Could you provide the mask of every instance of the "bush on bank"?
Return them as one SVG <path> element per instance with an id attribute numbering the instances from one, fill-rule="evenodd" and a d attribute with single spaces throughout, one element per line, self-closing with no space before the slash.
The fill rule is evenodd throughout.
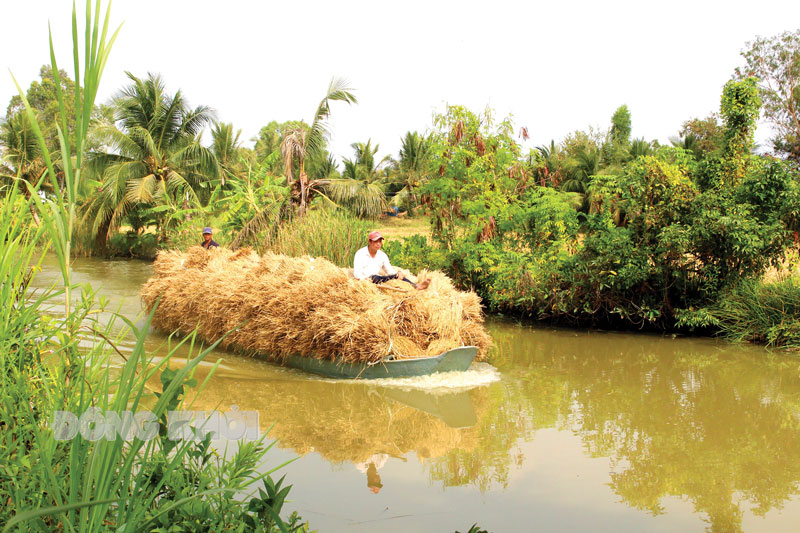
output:
<path id="1" fill-rule="evenodd" d="M 411 242 L 391 247 L 396 263 L 444 269 L 462 285 L 474 287 L 491 309 L 568 323 L 669 330 L 679 328 L 715 328 L 724 317 L 715 310 L 723 295 L 741 283 L 759 277 L 768 266 L 778 264 L 793 241 L 800 211 L 800 181 L 796 167 L 787 162 L 752 154 L 754 129 L 760 103 L 753 79 L 726 84 L 720 105 L 725 119 L 724 142 L 719 150 L 701 161 L 680 148 L 662 148 L 651 155 L 641 156 L 624 165 L 618 173 L 591 176 L 581 210 L 575 210 L 573 198 L 567 193 L 532 183 L 515 154 L 516 147 L 506 123 L 493 127 L 491 119 L 454 106 L 437 119 L 438 130 L 434 135 L 434 176 L 423 189 L 431 216 L 434 243 Z"/>

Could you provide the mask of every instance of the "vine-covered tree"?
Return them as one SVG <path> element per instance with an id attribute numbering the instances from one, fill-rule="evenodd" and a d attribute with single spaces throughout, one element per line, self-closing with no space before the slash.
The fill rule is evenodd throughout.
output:
<path id="1" fill-rule="evenodd" d="M 627 105 L 621 105 L 615 112 L 612 117 L 612 125 L 610 131 L 611 142 L 615 145 L 622 147 L 627 146 L 630 142 L 632 127 L 631 114 Z"/>

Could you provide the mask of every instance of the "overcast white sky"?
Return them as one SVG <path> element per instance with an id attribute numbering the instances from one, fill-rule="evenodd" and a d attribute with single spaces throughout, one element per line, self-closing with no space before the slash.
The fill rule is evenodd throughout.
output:
<path id="1" fill-rule="evenodd" d="M 232 122 L 248 145 L 260 128 L 272 120 L 310 120 L 332 77 L 344 77 L 356 91 L 359 105 L 333 104 L 331 151 L 340 158 L 353 156 L 349 144 L 370 139 L 380 144 L 380 155 L 396 155 L 405 131 L 429 129 L 433 112 L 443 109 L 445 103 L 465 105 L 477 112 L 490 105 L 499 117 L 512 113 L 516 126 L 527 126 L 532 146 L 560 140 L 568 133 L 593 126 L 605 130 L 616 107 L 626 103 L 632 114 L 633 136 L 667 141 L 687 118 L 704 117 L 718 109 L 721 88 L 741 61 L 739 53 L 749 40 L 800 28 L 800 2 L 789 0 L 733 1 L 673 0 L 658 2 L 613 0 L 536 2 L 489 0 L 383 2 L 379 1 L 115 0 L 110 14 L 114 27 L 124 23 L 102 80 L 98 103 L 106 101 L 126 84 L 125 70 L 143 78 L 147 72 L 161 73 L 170 92 L 181 89 L 192 106 L 204 104 L 215 108 L 221 121 Z M 4 107 L 16 92 L 9 69 L 25 89 L 37 78 L 40 66 L 49 61 L 46 26 L 51 23 L 59 66 L 71 73 L 71 0 L 0 0 L 0 47 L 4 69 L 0 74 L 0 101 Z M 764 141 L 769 131 L 761 125 L 757 138 Z M 78 0 L 80 22 L 85 1 Z"/>

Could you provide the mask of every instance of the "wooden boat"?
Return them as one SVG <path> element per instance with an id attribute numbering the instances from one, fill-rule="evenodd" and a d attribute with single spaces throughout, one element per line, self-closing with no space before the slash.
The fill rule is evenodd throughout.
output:
<path id="1" fill-rule="evenodd" d="M 478 349 L 474 346 L 465 346 L 449 350 L 437 356 L 429 357 L 402 359 L 391 359 L 372 364 L 364 363 L 350 363 L 333 360 L 328 360 L 299 356 L 288 356 L 284 362 L 287 366 L 323 376 L 340 379 L 369 379 L 414 377 L 443 372 L 467 370 L 477 355 Z"/>

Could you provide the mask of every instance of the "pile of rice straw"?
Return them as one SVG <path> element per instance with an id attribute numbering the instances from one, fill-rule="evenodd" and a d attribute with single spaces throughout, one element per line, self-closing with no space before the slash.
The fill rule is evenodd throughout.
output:
<path id="1" fill-rule="evenodd" d="M 223 248 L 207 251 L 198 246 L 185 251 L 161 251 L 154 264 L 154 274 L 142 288 L 141 296 L 148 310 L 160 299 L 152 324 L 162 331 L 188 334 L 198 328 L 198 337 L 212 343 L 234 330 L 219 344 L 245 353 L 280 359 L 290 354 L 355 362 L 378 362 L 391 353 L 397 358 L 431 356 L 459 346 L 474 345 L 479 349 L 478 359 L 485 356 L 491 341 L 484 329 L 480 299 L 475 293 L 456 290 L 448 277 L 439 272 L 420 272 L 420 279 L 430 279 L 430 286 L 424 290 L 416 290 L 404 281 L 394 280 L 378 286 L 367 280 L 356 280 L 345 270 L 322 258 L 302 257 L 296 258 L 268 253 L 260 257 L 248 247 L 234 252 Z"/>

